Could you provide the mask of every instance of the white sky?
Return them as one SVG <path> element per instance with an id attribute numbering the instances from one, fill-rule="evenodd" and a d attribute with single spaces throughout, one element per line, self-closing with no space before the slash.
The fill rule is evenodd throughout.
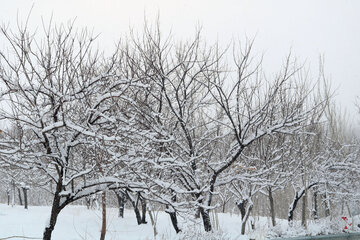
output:
<path id="1" fill-rule="evenodd" d="M 2 1 L 0 9 L 0 23 L 16 24 L 17 12 L 23 21 L 34 3 L 30 21 L 30 25 L 35 26 L 41 22 L 41 16 L 48 20 L 52 14 L 55 23 L 64 22 L 76 18 L 76 26 L 81 27 L 86 26 L 94 29 L 95 33 L 101 33 L 101 43 L 107 46 L 111 45 L 122 35 L 128 32 L 129 26 L 136 28 L 141 28 L 145 15 L 150 22 L 159 12 L 161 26 L 165 32 L 171 29 L 176 38 L 182 38 L 193 35 L 196 26 L 202 25 L 204 36 L 212 42 L 218 39 L 220 43 L 228 43 L 233 39 L 244 39 L 244 35 L 251 38 L 256 35 L 255 47 L 257 52 L 264 52 L 266 61 L 269 71 L 277 71 L 289 49 L 302 61 L 306 61 L 312 69 L 315 78 L 318 69 L 319 55 L 324 53 L 326 75 L 332 80 L 333 88 L 337 88 L 337 99 L 342 108 L 346 108 L 351 118 L 360 119 L 360 115 L 356 113 L 354 104 L 356 96 L 360 94 L 360 1 L 356 0 L 253 0 L 141 0 L 96 0 L 13 0 Z"/>

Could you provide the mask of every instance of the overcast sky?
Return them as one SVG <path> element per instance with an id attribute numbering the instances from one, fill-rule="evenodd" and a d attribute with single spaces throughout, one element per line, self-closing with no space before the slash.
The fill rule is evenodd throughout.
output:
<path id="1" fill-rule="evenodd" d="M 204 35 L 210 42 L 217 40 L 223 44 L 228 43 L 233 39 L 244 39 L 244 35 L 251 38 L 256 35 L 255 47 L 257 52 L 264 52 L 267 65 L 270 71 L 276 71 L 281 64 L 289 49 L 302 61 L 306 61 L 311 68 L 315 78 L 318 70 L 319 55 L 324 54 L 326 75 L 332 80 L 333 88 L 337 90 L 337 99 L 342 108 L 346 108 L 351 118 L 360 118 L 356 113 L 354 104 L 356 96 L 360 94 L 360 1 L 356 0 L 300 0 L 296 1 L 286 0 L 186 0 L 179 1 L 163 0 L 130 0 L 126 1 L 106 0 L 13 0 L 1 2 L 0 22 L 12 25 L 16 23 L 17 13 L 23 20 L 33 5 L 30 24 L 34 27 L 41 23 L 41 17 L 48 20 L 52 14 L 56 23 L 63 22 L 76 18 L 76 25 L 80 27 L 86 26 L 94 29 L 95 33 L 101 33 L 100 39 L 103 45 L 110 46 L 122 35 L 127 32 L 130 26 L 140 29 L 144 21 L 144 15 L 151 21 L 159 12 L 161 25 L 164 31 L 171 29 L 176 38 L 182 38 L 193 35 L 196 26 L 202 25 Z"/>

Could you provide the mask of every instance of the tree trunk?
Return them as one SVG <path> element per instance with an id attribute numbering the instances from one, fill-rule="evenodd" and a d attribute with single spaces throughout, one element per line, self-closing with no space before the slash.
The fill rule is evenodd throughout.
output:
<path id="1" fill-rule="evenodd" d="M 169 214 L 173 227 L 176 232 L 177 233 L 181 232 L 181 230 L 178 225 L 177 216 L 175 210 L 171 205 L 170 208 L 167 204 L 166 208 L 166 212 Z M 172 191 L 173 196 L 171 198 L 172 201 L 175 202 L 177 201 L 177 197 L 175 193 L 173 192 Z"/>
<path id="2" fill-rule="evenodd" d="M 236 204 L 239 210 L 240 210 L 242 222 L 241 225 L 241 234 L 244 235 L 245 233 L 246 228 L 246 224 L 253 206 L 252 204 L 249 206 L 247 206 L 249 202 L 247 199 L 241 201 Z"/>
<path id="3" fill-rule="evenodd" d="M 223 205 L 222 209 L 222 213 L 225 213 L 226 202 L 224 202 Z"/>
<path id="4" fill-rule="evenodd" d="M 329 217 L 330 215 L 330 204 L 328 198 L 327 200 L 327 195 L 326 192 L 323 196 L 324 200 L 325 210 L 325 217 Z"/>
<path id="5" fill-rule="evenodd" d="M 135 206 L 134 209 L 136 217 L 136 218 L 138 225 L 142 224 L 142 220 L 140 212 L 137 206 Z"/>
<path id="6" fill-rule="evenodd" d="M 157 232 L 156 222 L 153 216 L 153 213 L 150 208 L 148 211 L 150 217 L 151 223 L 153 227 L 154 240 L 155 238 L 156 240 Z"/>
<path id="7" fill-rule="evenodd" d="M 210 232 L 212 229 L 209 213 L 209 210 L 205 210 L 203 207 L 199 207 L 200 213 L 202 217 L 204 226 L 204 230 L 207 232 Z"/>
<path id="8" fill-rule="evenodd" d="M 102 195 L 102 224 L 101 231 L 100 240 L 105 240 L 106 230 L 106 192 L 103 192 Z"/>
<path id="9" fill-rule="evenodd" d="M 127 191 L 125 191 L 126 194 L 134 209 L 135 215 L 136 215 L 136 219 L 139 226 L 142 222 L 142 220 L 140 212 L 138 208 L 138 206 L 140 195 L 138 194 L 136 198 L 136 200 L 131 197 Z"/>
<path id="10" fill-rule="evenodd" d="M 276 226 L 275 211 L 274 206 L 274 202 L 273 198 L 272 191 L 271 187 L 268 188 L 268 193 L 270 208 L 270 213 L 272 222 L 272 226 Z"/>
<path id="11" fill-rule="evenodd" d="M 293 221 L 294 213 L 296 207 L 298 202 L 301 198 L 306 192 L 307 191 L 311 188 L 317 185 L 318 183 L 315 182 L 315 183 L 310 184 L 308 187 L 304 188 L 301 190 L 297 192 L 295 192 L 295 195 L 293 201 L 290 205 L 288 215 L 288 221 L 291 222 Z"/>
<path id="12" fill-rule="evenodd" d="M 74 188 L 75 188 L 74 184 L 74 180 L 71 180 L 71 191 L 74 192 Z"/>
<path id="13" fill-rule="evenodd" d="M 245 235 L 246 227 L 246 221 L 242 221 L 241 228 L 241 234 L 244 235 Z"/>
<path id="14" fill-rule="evenodd" d="M 301 222 L 302 225 L 306 230 L 307 226 L 306 217 L 307 201 L 307 192 L 305 189 L 305 192 L 303 196 L 302 203 L 302 213 L 301 217 L 302 215 Z"/>
<path id="15" fill-rule="evenodd" d="M 28 189 L 25 187 L 21 188 L 23 189 L 24 201 L 24 208 L 27 209 L 28 209 L 28 205 L 27 192 Z"/>
<path id="16" fill-rule="evenodd" d="M 117 198 L 119 207 L 119 214 L 118 216 L 122 218 L 124 217 L 124 211 L 126 199 L 125 194 L 123 194 L 123 193 L 119 191 L 115 191 L 115 194 Z"/>
<path id="17" fill-rule="evenodd" d="M 296 193 L 294 199 L 289 208 L 288 219 L 289 222 L 292 222 L 294 217 L 294 212 L 296 208 L 297 204 L 300 199 L 300 196 L 299 198 L 298 193 Z"/>
<path id="18" fill-rule="evenodd" d="M 318 195 L 317 195 L 318 193 L 316 189 L 313 194 L 313 216 L 314 220 L 317 220 L 318 218 Z"/>
<path id="19" fill-rule="evenodd" d="M 10 192 L 11 191 L 7 190 L 7 202 L 9 206 L 10 204 Z"/>
<path id="20" fill-rule="evenodd" d="M 146 217 L 146 200 L 141 197 L 140 198 L 142 208 L 142 212 L 141 223 L 143 224 L 147 224 Z"/>
<path id="21" fill-rule="evenodd" d="M 181 231 L 181 230 L 178 226 L 178 224 L 176 212 L 171 212 L 169 213 L 171 221 L 175 231 L 176 231 L 176 233 L 182 232 Z"/>
<path id="22" fill-rule="evenodd" d="M 23 204 L 22 197 L 21 196 L 21 192 L 20 188 L 16 188 L 18 189 L 18 192 L 19 202 L 22 207 Z"/>
<path id="23" fill-rule="evenodd" d="M 304 190 L 300 192 L 301 193 L 297 192 L 295 193 L 297 194 L 295 194 L 293 202 L 290 204 L 288 216 L 288 222 L 292 222 L 294 217 L 294 212 L 297 206 L 298 202 L 304 194 L 305 191 Z M 305 203 L 303 201 L 303 208 L 305 211 L 304 204 L 305 204 L 305 208 L 306 206 L 306 201 Z M 302 214 L 302 216 L 302 222 L 303 224 L 303 220 L 304 218 Z M 305 213 L 303 212 L 302 212 L 303 214 Z"/>
<path id="24" fill-rule="evenodd" d="M 61 192 L 62 188 L 62 183 L 63 182 L 59 181 L 56 186 L 56 190 L 54 196 L 51 213 L 49 221 L 46 227 L 45 228 L 43 235 L 43 240 L 51 240 L 51 235 L 53 231 L 56 224 L 58 215 L 60 212 L 61 211 L 60 206 L 60 198 L 59 193 Z"/>
<path id="25" fill-rule="evenodd" d="M 178 226 L 177 216 L 175 210 L 171 207 L 167 206 L 166 209 L 167 207 L 166 211 L 169 215 L 173 226 L 175 231 L 176 231 L 176 233 L 182 232 L 181 231 L 181 230 Z"/>
<path id="26" fill-rule="evenodd" d="M 12 201 L 11 199 L 12 203 L 12 208 L 15 204 L 15 183 L 16 182 L 12 181 Z"/>

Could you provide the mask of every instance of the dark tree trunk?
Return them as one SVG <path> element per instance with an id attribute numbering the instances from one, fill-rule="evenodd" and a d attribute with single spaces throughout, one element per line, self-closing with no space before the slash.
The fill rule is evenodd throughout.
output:
<path id="1" fill-rule="evenodd" d="M 226 209 L 226 205 L 228 201 L 224 201 L 224 203 L 222 205 L 222 213 L 225 213 Z"/>
<path id="2" fill-rule="evenodd" d="M 274 201 L 272 193 L 272 190 L 270 186 L 268 189 L 268 193 L 270 208 L 270 213 L 272 222 L 272 226 L 276 226 L 275 211 L 274 205 Z"/>
<path id="3" fill-rule="evenodd" d="M 57 221 L 58 214 L 59 214 L 61 210 L 60 207 L 60 196 L 59 194 L 62 190 L 62 183 L 63 182 L 59 181 L 56 186 L 56 190 L 54 196 L 51 213 L 49 222 L 48 223 L 43 234 L 43 240 L 51 240 L 51 236 L 54 229 L 55 225 Z"/>
<path id="4" fill-rule="evenodd" d="M 176 231 L 176 233 L 182 232 L 181 231 L 181 230 L 178 226 L 178 224 L 176 212 L 169 212 L 170 218 L 175 231 Z"/>
<path id="5" fill-rule="evenodd" d="M 115 194 L 117 198 L 119 207 L 119 214 L 118 216 L 122 218 L 124 217 L 124 210 L 126 201 L 126 197 L 125 194 L 119 191 L 115 191 Z"/>
<path id="6" fill-rule="evenodd" d="M 293 221 L 294 216 L 294 212 L 296 208 L 297 204 L 300 199 L 302 195 L 299 196 L 298 193 L 296 193 L 293 201 L 291 205 L 290 206 L 288 216 L 288 221 L 291 222 Z"/>
<path id="7" fill-rule="evenodd" d="M 128 192 L 126 190 L 125 194 L 126 192 L 127 197 L 131 203 L 134 209 L 135 215 L 136 215 L 136 219 L 139 226 L 142 222 L 142 220 L 140 212 L 138 208 L 138 206 L 140 195 L 138 194 L 136 198 L 136 200 L 131 197 L 130 196 Z"/>
<path id="8" fill-rule="evenodd" d="M 16 182 L 12 181 L 12 197 L 11 202 L 12 200 L 12 206 L 16 205 L 15 204 L 15 200 L 16 192 L 15 193 L 16 189 L 15 183 Z"/>
<path id="9" fill-rule="evenodd" d="M 205 210 L 203 207 L 199 207 L 200 213 L 202 217 L 204 226 L 204 230 L 207 232 L 210 232 L 212 229 L 209 213 L 209 210 Z"/>
<path id="10" fill-rule="evenodd" d="M 20 188 L 18 188 L 18 192 L 19 202 L 22 207 L 23 204 L 22 197 L 21 196 L 21 192 Z"/>
<path id="11" fill-rule="evenodd" d="M 135 212 L 136 218 L 138 225 L 142 224 L 142 220 L 140 212 L 137 206 L 134 206 L 134 210 Z"/>
<path id="12" fill-rule="evenodd" d="M 302 198 L 302 208 L 301 223 L 304 228 L 305 226 L 305 229 L 307 229 L 306 218 L 307 202 L 307 192 L 306 189 Z"/>
<path id="13" fill-rule="evenodd" d="M 142 209 L 142 213 L 141 222 L 143 224 L 147 224 L 146 217 L 146 210 L 147 212 L 146 207 L 146 200 L 144 198 L 140 197 L 141 205 Z"/>
<path id="14" fill-rule="evenodd" d="M 75 188 L 74 184 L 74 180 L 71 180 L 71 191 L 74 192 L 74 188 Z"/>
<path id="15" fill-rule="evenodd" d="M 239 210 L 240 210 L 242 222 L 241 227 L 241 234 L 244 235 L 245 233 L 246 228 L 246 224 L 250 214 L 251 209 L 252 211 L 252 205 L 250 205 L 247 211 L 247 206 L 249 202 L 247 199 L 241 201 L 236 204 Z"/>
<path id="16" fill-rule="evenodd" d="M 222 206 L 222 213 L 225 213 L 226 202 L 224 202 Z"/>
<path id="17" fill-rule="evenodd" d="M 210 190 L 208 194 L 209 194 L 205 203 L 207 207 L 208 206 L 211 206 L 212 197 L 214 190 L 215 183 L 218 175 L 219 174 L 226 169 L 224 167 L 216 172 L 214 172 L 211 178 L 210 183 Z M 209 210 L 202 207 L 199 207 L 200 213 L 202 217 L 205 231 L 208 232 L 212 231 L 212 226 L 209 214 Z M 202 204 L 202 200 L 200 200 L 199 203 Z M 199 195 L 198 194 L 197 199 L 199 199 Z"/>
<path id="18" fill-rule="evenodd" d="M 11 191 L 7 190 L 7 202 L 9 206 L 10 204 L 10 192 Z"/>
<path id="19" fill-rule="evenodd" d="M 325 210 L 325 217 L 326 217 L 330 216 L 330 212 L 329 201 L 327 198 L 327 194 L 325 193 L 323 196 L 324 200 Z"/>
<path id="20" fill-rule="evenodd" d="M 306 190 L 308 190 L 313 187 L 317 185 L 319 183 L 311 183 L 305 190 L 305 188 L 298 192 L 296 192 L 292 203 L 290 205 L 288 215 L 288 221 L 291 222 L 293 221 L 294 216 L 294 212 L 296 208 L 298 202 L 305 193 Z"/>
<path id="21" fill-rule="evenodd" d="M 166 211 L 170 216 L 171 221 L 175 231 L 176 231 L 176 233 L 182 232 L 181 231 L 181 230 L 178 225 L 177 216 L 175 210 L 174 211 L 173 207 L 166 206 Z M 175 202 L 177 201 L 177 198 L 175 193 L 173 192 L 172 191 L 173 195 L 171 198 L 172 201 Z"/>
<path id="22" fill-rule="evenodd" d="M 24 208 L 27 209 L 28 209 L 28 205 L 27 190 L 29 190 L 25 187 L 23 187 L 22 190 L 23 190 L 24 200 Z"/>
<path id="23" fill-rule="evenodd" d="M 316 189 L 313 194 L 313 216 L 314 220 L 317 220 L 318 218 L 318 193 Z"/>

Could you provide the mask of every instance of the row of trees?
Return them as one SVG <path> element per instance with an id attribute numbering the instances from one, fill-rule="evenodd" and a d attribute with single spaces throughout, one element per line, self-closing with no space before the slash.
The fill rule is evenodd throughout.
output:
<path id="1" fill-rule="evenodd" d="M 266 195 L 269 199 L 272 221 L 275 226 L 274 196 L 279 189 L 292 186 L 295 192 L 288 219 L 293 221 L 293 213 L 300 199 L 312 189 L 316 204 L 320 195 L 324 201 L 358 201 L 358 192 L 359 163 L 355 142 L 344 135 L 330 106 L 327 88 L 311 82 L 307 72 L 289 55 L 277 75 L 269 76 L 262 71 L 261 60 L 251 55 L 253 43 L 234 47 L 231 52 L 233 61 L 228 61 L 230 50 L 207 45 L 198 31 L 192 40 L 177 43 L 171 36 L 163 36 L 158 28 L 145 27 L 143 34 L 131 36 L 118 44 L 110 58 L 92 47 L 95 40 L 87 31 L 74 31 L 73 25 L 44 27 L 45 38 L 39 40 L 24 27 L 15 34 L 2 26 L 1 31 L 10 48 L 0 51 L 1 103 L 3 107 L 0 116 L 7 128 L 1 132 L 0 150 L 2 169 L 16 177 L 18 182 L 31 182 L 39 186 L 52 185 L 52 207 L 48 224 L 45 228 L 43 238 L 50 239 L 59 214 L 67 205 L 101 191 L 105 203 L 105 191 L 114 190 L 120 199 L 126 195 L 136 208 L 139 200 L 166 207 L 176 232 L 181 231 L 177 219 L 177 213 L 201 216 L 205 231 L 213 230 L 209 213 L 223 199 L 227 203 L 225 192 L 230 192 L 241 213 L 242 233 L 253 207 L 253 197 L 259 194 Z M 318 216 L 318 210 L 314 207 L 314 216 Z"/>

